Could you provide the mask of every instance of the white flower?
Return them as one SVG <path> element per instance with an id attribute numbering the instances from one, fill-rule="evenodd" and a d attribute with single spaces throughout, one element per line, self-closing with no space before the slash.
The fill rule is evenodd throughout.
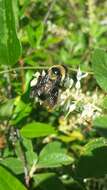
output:
<path id="1" fill-rule="evenodd" d="M 77 72 L 77 77 L 76 75 L 77 81 L 81 80 L 82 74 L 81 69 L 80 71 L 80 67 Z"/>
<path id="2" fill-rule="evenodd" d="M 81 79 L 85 78 L 86 76 L 87 78 L 88 73 L 82 74 L 81 69 L 80 71 L 80 67 L 77 72 L 77 77 L 76 75 L 77 81 L 75 86 L 78 91 L 81 87 L 81 82 L 80 84 Z"/>
<path id="3" fill-rule="evenodd" d="M 65 118 L 69 117 L 67 116 L 76 109 L 76 104 L 74 104 L 76 103 L 72 104 L 69 106 L 69 110 L 66 116 L 65 117 Z"/>
<path id="4" fill-rule="evenodd" d="M 38 102 L 39 101 L 38 97 L 35 97 L 35 102 Z"/>
<path id="5" fill-rule="evenodd" d="M 38 80 L 38 78 L 40 75 L 39 71 L 38 73 L 37 71 L 33 76 L 35 77 L 31 80 L 30 85 L 32 87 L 36 85 Z"/>
<path id="6" fill-rule="evenodd" d="M 73 79 L 70 79 L 69 89 L 70 88 L 72 87 L 74 82 Z"/>
<path id="7" fill-rule="evenodd" d="M 36 78 L 38 78 L 40 76 L 40 72 L 36 72 L 33 76 Z"/>
<path id="8" fill-rule="evenodd" d="M 69 108 L 69 112 L 71 112 L 75 110 L 76 108 L 76 104 L 74 103 L 75 104 L 71 104 Z"/>
<path id="9" fill-rule="evenodd" d="M 43 77 L 44 75 L 45 77 L 46 73 L 43 69 L 42 74 Z"/>
<path id="10" fill-rule="evenodd" d="M 70 89 L 73 85 L 74 82 L 72 78 L 70 80 L 69 76 L 66 80 L 65 84 L 64 85 L 65 87 Z"/>
<path id="11" fill-rule="evenodd" d="M 75 87 L 77 90 L 81 88 L 81 84 L 80 81 L 77 81 Z"/>
<path id="12" fill-rule="evenodd" d="M 94 109 L 92 104 L 89 103 L 83 106 L 83 111 L 81 115 L 82 118 L 87 117 L 92 117 L 94 112 Z"/>
<path id="13" fill-rule="evenodd" d="M 82 74 L 81 69 L 80 71 L 80 67 L 77 72 L 77 80 L 81 80 L 83 78 L 87 77 L 88 73 L 87 72 L 84 74 Z"/>
<path id="14" fill-rule="evenodd" d="M 31 81 L 30 86 L 32 87 L 36 85 L 37 84 L 37 80 L 39 79 L 35 78 Z"/>
<path id="15" fill-rule="evenodd" d="M 83 111 L 81 115 L 82 118 L 87 118 L 85 117 L 92 118 L 90 117 L 94 118 L 100 115 L 100 114 L 102 110 L 98 107 L 93 104 L 89 103 L 87 103 L 87 104 L 83 106 Z"/>

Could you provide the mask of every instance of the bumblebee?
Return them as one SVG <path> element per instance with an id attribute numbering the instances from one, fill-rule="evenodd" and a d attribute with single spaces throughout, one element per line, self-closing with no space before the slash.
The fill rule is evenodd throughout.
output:
<path id="1" fill-rule="evenodd" d="M 58 99 L 59 91 L 62 88 L 67 75 L 67 68 L 65 66 L 61 65 L 54 65 L 46 71 L 42 71 L 41 73 L 36 73 L 36 74 L 33 79 L 32 79 L 30 84 L 31 88 L 31 97 L 38 97 L 39 100 L 42 101 L 43 105 L 48 108 L 51 109 L 56 105 Z"/>

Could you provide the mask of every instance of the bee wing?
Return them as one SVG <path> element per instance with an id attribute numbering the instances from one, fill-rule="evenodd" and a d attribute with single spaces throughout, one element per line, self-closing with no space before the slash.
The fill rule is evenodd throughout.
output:
<path id="1" fill-rule="evenodd" d="M 50 108 L 53 108 L 57 102 L 58 98 L 58 89 L 53 89 L 51 92 L 49 97 L 47 101 L 48 101 L 48 104 Z"/>

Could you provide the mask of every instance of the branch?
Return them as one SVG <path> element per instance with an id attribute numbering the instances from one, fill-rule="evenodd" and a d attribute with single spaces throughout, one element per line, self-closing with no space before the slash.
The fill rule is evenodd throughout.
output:
<path id="1" fill-rule="evenodd" d="M 20 149 L 21 153 L 24 166 L 25 182 L 26 186 L 29 187 L 29 180 L 30 182 L 29 173 L 28 166 L 26 157 L 24 148 L 23 143 L 23 139 L 21 137 L 18 129 L 16 129 L 16 133 L 17 137 L 18 140 L 20 145 Z"/>
<path id="2" fill-rule="evenodd" d="M 28 66 L 23 67 L 23 70 L 42 70 L 50 68 L 46 66 L 47 67 L 43 66 L 38 66 L 34 67 L 30 66 L 32 67 Z M 0 70 L 0 75 L 4 74 L 8 72 L 20 71 L 22 68 L 20 67 L 15 67 L 17 68 L 13 68 L 8 70 L 3 71 L 5 70 L 1 71 Z M 95 74 L 91 71 L 80 70 L 82 71 L 81 72 L 90 74 L 91 75 Z M 78 70 L 79 69 L 71 68 L 71 67 L 67 69 L 70 71 L 77 72 Z"/>
<path id="3" fill-rule="evenodd" d="M 53 8 L 55 3 L 56 3 L 57 0 L 52 0 L 52 1 L 49 7 L 48 11 L 45 16 L 43 23 L 45 24 L 47 21 Z"/>

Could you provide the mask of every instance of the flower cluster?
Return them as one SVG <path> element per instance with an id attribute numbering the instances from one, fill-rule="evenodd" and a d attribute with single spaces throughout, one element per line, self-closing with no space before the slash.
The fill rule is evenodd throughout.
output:
<path id="1" fill-rule="evenodd" d="M 77 128 L 79 124 L 80 125 L 86 125 L 86 127 L 88 123 L 92 123 L 93 119 L 94 119 L 102 113 L 102 108 L 101 110 L 100 105 L 104 95 L 103 95 L 96 90 L 93 92 L 88 91 L 88 87 L 85 93 L 83 90 L 83 87 L 82 80 L 87 79 L 88 73 L 82 73 L 80 69 L 81 68 L 79 68 L 76 75 L 76 80 L 72 80 L 74 79 L 69 76 L 67 78 L 64 84 L 64 86 L 65 90 L 60 89 L 59 92 L 58 101 L 54 108 L 54 110 L 61 108 L 64 114 L 59 119 L 60 127 L 59 125 L 59 130 L 67 132 L 67 131 L 71 131 L 73 128 Z M 38 71 L 34 76 L 34 78 L 31 82 L 31 87 L 37 83 L 38 78 L 40 74 Z M 37 97 L 35 97 L 35 101 L 41 103 L 39 104 L 43 104 L 43 102 Z M 42 75 L 45 75 L 45 71 L 42 71 Z M 67 123 L 69 120 L 69 124 Z"/>
<path id="2" fill-rule="evenodd" d="M 56 36 L 64 37 L 68 35 L 68 31 L 65 29 L 56 25 L 57 24 L 54 24 L 50 21 L 48 20 L 47 22 L 48 32 Z"/>
<path id="3" fill-rule="evenodd" d="M 100 107 L 101 102 L 103 97 L 103 95 L 99 94 L 99 93 L 96 89 L 93 93 L 88 91 L 88 88 L 86 92 L 83 92 L 81 82 L 81 80 L 87 77 L 88 75 L 87 73 L 83 74 L 79 68 L 76 76 L 76 80 L 74 83 L 74 80 L 70 78 L 68 78 L 65 84 L 66 88 L 67 87 L 65 91 L 63 92 L 61 91 L 59 96 L 58 105 L 59 106 L 61 106 L 64 113 L 64 116 L 61 116 L 61 118 L 59 121 L 60 125 L 59 128 L 61 131 L 65 131 L 67 130 L 69 131 L 73 129 L 74 128 L 78 127 L 78 125 L 87 125 L 87 123 L 91 123 L 95 117 L 99 116 L 102 112 L 102 110 Z M 69 124 L 67 124 L 67 120 L 69 120 Z M 63 121 L 65 120 L 66 122 Z"/>

